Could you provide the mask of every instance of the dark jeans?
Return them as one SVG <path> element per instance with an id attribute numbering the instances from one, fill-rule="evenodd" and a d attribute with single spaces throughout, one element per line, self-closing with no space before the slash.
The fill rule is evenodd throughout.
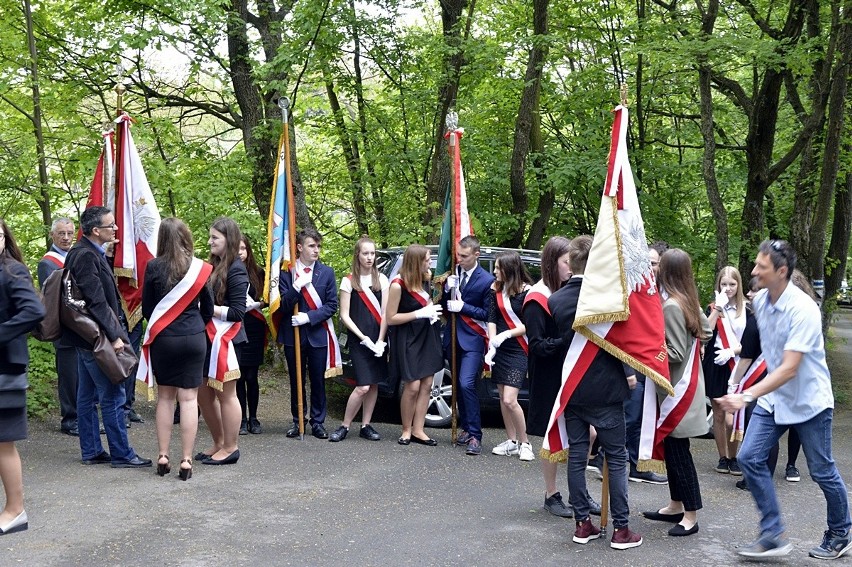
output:
<path id="1" fill-rule="evenodd" d="M 126 398 L 122 407 L 125 415 L 129 414 L 135 401 L 136 381 L 136 373 L 132 372 L 130 376 L 125 380 L 124 385 Z M 138 357 L 140 353 L 143 327 L 141 320 L 129 334 L 130 343 Z"/>
<path id="2" fill-rule="evenodd" d="M 625 446 L 625 431 L 624 408 L 622 403 L 603 406 L 567 406 L 565 411 L 566 429 L 569 445 L 568 468 L 569 501 L 574 510 L 574 517 L 578 522 L 589 518 L 589 505 L 586 486 L 586 470 L 589 445 L 589 426 L 594 426 L 597 432 L 597 438 L 606 460 L 609 471 L 610 506 L 614 528 L 618 529 L 628 525 L 629 509 L 627 491 L 628 478 L 627 469 L 627 452 Z"/>
<path id="3" fill-rule="evenodd" d="M 61 430 L 69 430 L 77 428 L 77 410 L 78 364 L 76 348 L 60 346 L 58 340 L 54 343 L 55 351 L 55 362 L 57 374 L 57 386 L 61 417 Z"/>
<path id="4" fill-rule="evenodd" d="M 480 405 L 477 390 L 477 382 L 481 375 L 484 361 L 484 353 L 476 351 L 465 351 L 459 348 L 456 353 L 457 359 L 457 384 L 459 388 L 459 395 L 457 399 L 460 421 L 460 428 L 481 442 L 482 436 Z M 446 355 L 450 360 L 451 352 Z"/>
<path id="5" fill-rule="evenodd" d="M 79 439 L 83 461 L 93 459 L 104 451 L 99 432 L 99 427 L 96 404 L 100 405 L 102 416 L 112 462 L 130 461 L 137 455 L 129 443 L 124 417 L 121 411 L 125 396 L 123 384 L 113 384 L 100 369 L 95 360 L 92 351 L 78 349 L 78 393 L 77 400 Z"/>
<path id="6" fill-rule="evenodd" d="M 310 425 L 323 424 L 327 414 L 327 405 L 325 385 L 325 377 L 327 353 L 327 347 L 313 347 L 305 343 L 301 348 L 302 376 L 302 399 L 306 400 L 305 388 L 307 375 L 309 378 L 311 387 L 310 398 Z M 285 346 L 284 350 L 287 363 L 291 390 L 291 413 L 294 423 L 299 423 L 296 375 L 295 346 Z"/>
<path id="7" fill-rule="evenodd" d="M 630 391 L 630 397 L 624 403 L 624 409 L 626 433 L 626 446 L 631 470 L 635 470 L 638 463 L 638 456 L 643 410 L 643 406 L 645 383 L 644 378 L 641 381 L 637 380 L 636 387 Z"/>

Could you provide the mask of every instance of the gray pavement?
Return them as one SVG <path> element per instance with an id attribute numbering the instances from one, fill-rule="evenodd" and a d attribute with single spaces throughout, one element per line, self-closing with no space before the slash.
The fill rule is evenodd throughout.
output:
<path id="1" fill-rule="evenodd" d="M 431 431 L 440 444 L 436 448 L 398 445 L 399 426 L 392 423 L 375 423 L 384 440 L 374 443 L 359 438 L 354 430 L 347 440 L 336 444 L 307 437 L 304 441 L 285 439 L 286 388 L 265 392 L 261 414 L 265 433 L 240 437 L 241 460 L 235 466 L 213 467 L 196 464 L 193 478 L 186 483 L 176 479 L 178 438 L 172 440 L 173 474 L 161 479 L 152 469 L 132 470 L 80 465 L 77 440 L 58 433 L 58 419 L 31 423 L 30 439 L 18 444 L 23 460 L 29 531 L 0 537 L 0 565 L 458 565 L 581 564 L 594 565 L 726 565 L 738 562 L 734 546 L 750 543 L 757 536 L 757 515 L 750 495 L 734 488 L 735 478 L 713 472 L 716 459 L 714 441 L 699 439 L 692 441 L 705 507 L 699 514 L 700 533 L 684 539 L 667 536 L 668 525 L 644 520 L 640 511 L 659 508 L 668 502 L 667 487 L 630 483 L 631 527 L 645 537 L 642 547 L 624 551 L 610 550 L 607 539 L 579 545 L 570 542 L 574 521 L 553 517 L 542 509 L 543 491 L 539 463 L 489 455 L 491 447 L 503 440 L 502 429 L 486 429 L 483 456 L 470 457 L 450 445 L 450 430 Z M 820 541 L 825 527 L 825 503 L 819 488 L 809 479 L 803 454 L 798 463 L 804 478 L 798 483 L 776 482 L 790 538 L 796 548 L 785 564 L 818 563 L 807 557 L 807 550 Z M 834 453 L 843 476 L 852 479 L 852 412 L 840 409 L 835 416 Z M 130 429 L 132 445 L 145 457 L 157 457 L 152 403 L 141 403 L 139 409 L 147 421 Z M 852 337 L 852 318 L 847 310 L 837 327 Z M 602 483 L 589 476 L 590 492 L 599 497 Z M 202 449 L 210 440 L 202 426 L 197 447 Z M 558 486 L 567 494 L 562 466 Z M 781 463 L 787 454 L 782 440 Z M 329 432 L 339 423 L 330 419 Z"/>

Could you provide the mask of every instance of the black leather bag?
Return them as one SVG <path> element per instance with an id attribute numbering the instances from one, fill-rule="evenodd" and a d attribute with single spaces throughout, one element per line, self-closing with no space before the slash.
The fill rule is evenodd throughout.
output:
<path id="1" fill-rule="evenodd" d="M 28 386 L 27 372 L 17 374 L 10 374 L 0 373 L 0 409 L 16 409 L 26 407 L 26 390 Z"/>
<path id="2" fill-rule="evenodd" d="M 70 271 L 66 269 L 62 281 L 62 299 L 60 309 L 60 322 L 92 345 L 94 357 L 99 367 L 113 384 L 119 384 L 135 373 L 138 363 L 138 359 L 130 344 L 129 338 L 125 335 L 120 337 L 126 346 L 120 351 L 116 351 L 107 337 L 101 330 L 97 322 L 90 316 L 85 301 L 76 285 Z M 118 325 L 118 319 L 111 310 L 111 315 Z"/>

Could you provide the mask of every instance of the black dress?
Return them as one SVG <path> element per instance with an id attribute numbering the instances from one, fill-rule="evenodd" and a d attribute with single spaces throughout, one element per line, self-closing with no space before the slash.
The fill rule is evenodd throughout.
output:
<path id="1" fill-rule="evenodd" d="M 389 326 L 390 374 L 392 378 L 405 382 L 419 380 L 434 374 L 443 369 L 444 363 L 439 324 L 431 324 L 429 319 L 416 319 L 406 324 Z M 423 305 L 415 299 L 407 289 L 401 279 L 396 279 L 402 287 L 398 313 L 409 313 L 420 309 Z M 424 281 L 424 290 L 431 296 L 429 283 Z"/>
<path id="2" fill-rule="evenodd" d="M 200 387 L 204 373 L 204 363 L 208 344 L 204 325 L 213 315 L 213 299 L 209 287 L 205 285 L 198 294 L 175 320 L 161 331 L 150 345 L 150 362 L 153 375 L 158 385 L 169 386 L 180 388 L 195 388 Z M 174 286 L 168 284 L 167 265 L 161 258 L 154 258 L 147 264 L 143 289 L 142 312 L 146 320 L 150 319 L 156 306 Z"/>
<path id="3" fill-rule="evenodd" d="M 718 334 L 718 328 L 714 326 L 711 336 L 705 348 L 705 352 L 702 363 L 705 381 L 705 393 L 711 400 L 727 394 L 728 382 L 731 376 L 732 372 L 728 364 L 716 365 L 714 361 L 716 354 L 716 342 Z M 755 340 L 759 341 L 759 334 L 756 321 L 750 309 L 744 307 L 746 318 L 745 328 L 739 341 L 741 345 Z"/>
<path id="4" fill-rule="evenodd" d="M 263 362 L 267 344 L 267 339 L 269 331 L 266 321 L 257 316 L 257 311 L 251 312 L 247 311 L 243 320 L 243 325 L 248 341 L 243 343 L 239 351 L 239 363 L 241 367 L 259 367 Z M 248 293 L 251 298 L 257 302 L 260 298 L 261 290 L 256 290 L 253 285 L 249 282 Z M 260 276 L 260 281 L 264 281 L 264 274 L 262 270 Z"/>
<path id="5" fill-rule="evenodd" d="M 347 328 L 347 342 L 354 371 L 356 384 L 361 387 L 380 383 L 385 380 L 388 373 L 387 354 L 377 358 L 372 351 L 360 343 L 359 337 Z M 375 342 L 379 338 L 380 324 L 375 318 L 359 292 L 351 287 L 351 281 L 348 276 L 341 282 L 340 291 L 350 293 L 349 316 L 361 332 Z M 381 306 L 383 293 L 381 289 L 373 292 Z M 385 275 L 380 275 L 380 281 L 386 285 L 386 279 Z M 364 278 L 361 282 L 362 287 L 367 283 Z"/>
<path id="6" fill-rule="evenodd" d="M 491 373 L 491 379 L 493 383 L 500 384 L 520 389 L 527 374 L 528 358 L 517 337 L 509 337 L 497 348 Z M 498 334 L 507 331 L 509 327 L 499 309 L 497 296 L 498 292 L 491 290 L 488 303 L 489 323 L 494 323 Z M 525 290 L 509 298 L 510 305 L 515 314 L 520 314 L 527 291 Z"/>
<path id="7" fill-rule="evenodd" d="M 548 312 L 536 301 L 527 301 L 523 309 L 523 318 L 529 343 L 528 371 L 529 377 L 529 408 L 527 416 L 527 434 L 542 437 L 546 434 L 554 404 L 562 384 L 562 369 L 567 349 L 563 340 L 559 335 L 555 322 Z"/>

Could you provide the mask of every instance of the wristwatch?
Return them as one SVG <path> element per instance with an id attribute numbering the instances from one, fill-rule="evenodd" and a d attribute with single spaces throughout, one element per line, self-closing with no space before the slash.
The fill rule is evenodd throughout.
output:
<path id="1" fill-rule="evenodd" d="M 746 391 L 745 391 L 741 394 L 745 404 L 747 404 L 751 403 L 755 400 L 755 396 L 754 396 L 750 393 Z"/>

